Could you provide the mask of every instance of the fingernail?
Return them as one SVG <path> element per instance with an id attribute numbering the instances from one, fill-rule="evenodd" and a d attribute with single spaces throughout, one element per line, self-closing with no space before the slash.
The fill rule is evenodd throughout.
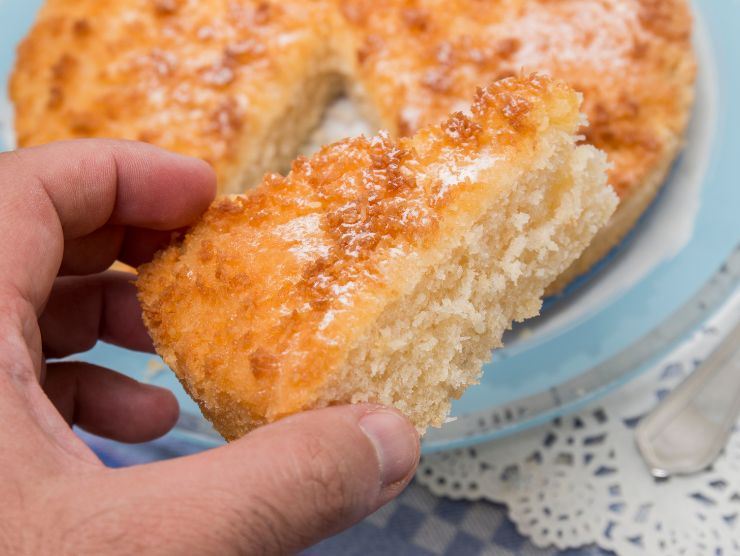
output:
<path id="1" fill-rule="evenodd" d="M 381 469 L 381 479 L 384 487 L 404 479 L 411 471 L 417 461 L 417 452 L 418 438 L 414 431 L 400 415 L 392 411 L 380 409 L 367 414 L 359 422 L 360 427 L 373 444 L 377 454 Z"/>

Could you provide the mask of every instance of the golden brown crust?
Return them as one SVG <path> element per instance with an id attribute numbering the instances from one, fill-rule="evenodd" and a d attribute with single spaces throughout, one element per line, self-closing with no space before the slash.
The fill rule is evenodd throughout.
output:
<path id="1" fill-rule="evenodd" d="M 310 159 L 298 158 L 289 176 L 267 175 L 262 184 L 245 196 L 217 201 L 180 245 L 173 245 L 141 269 L 138 284 L 146 322 L 160 353 L 228 439 L 256 425 L 313 406 L 317 392 L 347 356 L 348 349 L 414 275 L 412 256 L 426 266 L 437 255 L 439 238 L 455 237 L 461 227 L 470 226 L 490 203 L 496 189 L 458 172 L 480 164 L 482 169 L 494 168 L 504 181 L 534 161 L 539 131 L 549 126 L 573 134 L 579 123 L 578 96 L 561 83 L 535 77 L 503 80 L 478 92 L 470 117 L 457 113 L 440 125 L 427 128 L 410 139 L 393 140 L 387 136 L 348 139 L 325 147 Z"/>
<path id="2" fill-rule="evenodd" d="M 667 154 L 668 144 L 685 129 L 694 73 L 690 42 L 691 18 L 685 0 L 590 0 L 493 2 L 482 9 L 477 1 L 338 0 L 330 2 L 244 0 L 230 3 L 213 1 L 184 5 L 176 1 L 124 0 L 104 7 L 94 0 L 48 0 L 30 36 L 22 44 L 10 91 L 17 107 L 18 139 L 22 146 L 73 136 L 103 135 L 145 140 L 212 161 L 226 179 L 241 137 L 262 120 L 266 106 L 282 103 L 278 90 L 305 77 L 298 67 L 315 65 L 360 81 L 365 93 L 390 132 L 410 135 L 422 126 L 440 120 L 466 101 L 478 85 L 521 71 L 547 71 L 585 93 L 585 111 L 592 125 L 586 130 L 587 140 L 608 153 L 614 164 L 610 181 L 621 196 L 640 185 Z"/>
<path id="3" fill-rule="evenodd" d="M 584 129 L 587 141 L 606 152 L 614 164 L 609 180 L 621 197 L 638 187 L 664 158 L 671 155 L 674 138 L 683 134 L 693 94 L 694 62 L 691 46 L 691 16 L 685 0 L 522 0 L 482 4 L 469 0 L 430 0 L 410 3 L 393 0 L 341 0 L 344 16 L 362 43 L 356 69 L 386 125 L 402 136 L 438 120 L 464 102 L 476 85 L 523 71 L 544 71 L 564 80 L 584 94 L 584 110 L 591 125 Z"/>
<path id="4" fill-rule="evenodd" d="M 237 158 L 251 135 L 262 137 L 273 113 L 285 111 L 294 90 L 313 73 L 312 60 L 324 55 L 323 13 L 318 6 L 308 9 L 300 3 L 280 3 L 257 0 L 186 2 L 174 0 L 123 0 L 106 4 L 95 0 L 48 0 L 44 6 L 33 29 L 19 47 L 16 68 L 11 80 L 10 93 L 16 107 L 16 131 L 19 145 L 26 146 L 71 137 L 117 137 L 150 142 L 178 152 L 203 158 L 215 165 L 223 191 L 230 189 L 239 165 Z"/>
<path id="5" fill-rule="evenodd" d="M 606 151 L 612 164 L 609 181 L 625 202 L 612 223 L 558 285 L 585 270 L 621 239 L 655 194 L 682 138 L 693 98 L 694 60 L 691 48 L 691 17 L 686 0 L 521 0 L 481 3 L 475 0 L 292 0 L 288 1 L 258 0 L 182 2 L 175 0 L 121 0 L 110 5 L 90 0 L 48 0 L 31 34 L 21 45 L 11 84 L 20 146 L 79 136 L 111 136 L 148 141 L 214 163 L 223 193 L 237 191 L 269 165 L 270 159 L 255 154 L 266 143 L 277 141 L 270 133 L 295 106 L 305 84 L 340 74 L 365 106 L 392 135 L 409 135 L 463 107 L 477 86 L 522 71 L 547 71 L 585 93 L 584 109 L 591 125 L 583 130 L 587 141 Z"/>
<path id="6" fill-rule="evenodd" d="M 583 130 L 586 141 L 606 152 L 612 164 L 608 179 L 623 202 L 611 221 L 579 259 L 548 291 L 554 294 L 601 259 L 626 234 L 656 194 L 679 147 L 692 106 L 695 63 L 691 45 L 691 15 L 685 0 L 522 0 L 489 4 L 483 10 L 478 2 L 438 0 L 406 4 L 388 0 L 379 2 L 344 0 L 346 17 L 363 41 L 357 57 L 358 72 L 381 119 L 393 132 L 404 135 L 438 118 L 458 105 L 475 83 L 510 75 L 522 69 L 545 71 L 568 82 L 584 94 L 584 111 L 591 124 Z"/>

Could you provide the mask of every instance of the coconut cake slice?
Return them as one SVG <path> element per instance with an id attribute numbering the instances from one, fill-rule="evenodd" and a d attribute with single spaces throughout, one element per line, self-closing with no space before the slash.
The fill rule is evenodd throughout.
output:
<path id="1" fill-rule="evenodd" d="M 145 322 L 161 355 L 218 430 L 227 439 L 235 439 L 255 427 L 299 411 L 341 403 L 374 402 L 396 407 L 421 430 L 444 423 L 452 400 L 479 380 L 482 366 L 512 323 L 538 314 L 544 290 L 581 252 L 614 211 L 618 199 L 606 182 L 606 155 L 590 146 L 579 144 L 580 95 L 561 82 L 534 75 L 504 79 L 479 90 L 468 113 L 454 113 L 444 123 L 425 128 L 407 139 L 391 139 L 387 134 L 347 139 L 325 147 L 312 157 L 296 159 L 288 176 L 270 174 L 247 195 L 219 199 L 187 235 L 141 268 L 138 283 Z"/>

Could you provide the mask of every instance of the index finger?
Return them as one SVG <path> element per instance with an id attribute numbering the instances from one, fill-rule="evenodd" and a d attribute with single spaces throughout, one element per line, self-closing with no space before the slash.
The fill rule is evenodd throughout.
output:
<path id="1" fill-rule="evenodd" d="M 215 193 L 215 174 L 205 162 L 171 153 L 143 143 L 108 140 L 76 140 L 0 154 L 0 183 L 4 184 L 0 203 L 0 287 L 17 291 L 38 309 L 42 306 L 61 262 L 64 240 L 82 237 L 107 224 L 123 225 L 161 230 L 176 229 L 190 224 L 207 208 Z"/>

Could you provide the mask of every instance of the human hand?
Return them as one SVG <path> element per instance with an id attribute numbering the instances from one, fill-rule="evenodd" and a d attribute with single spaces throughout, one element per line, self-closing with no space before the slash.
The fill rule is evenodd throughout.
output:
<path id="1" fill-rule="evenodd" d="M 60 357 L 88 349 L 99 339 L 132 349 L 151 350 L 151 343 L 142 323 L 131 275 L 105 271 L 116 258 L 138 266 L 169 240 L 172 231 L 192 223 L 207 207 L 215 192 L 215 176 L 207 164 L 137 143 L 85 139 L 0 154 L 0 441 L 4 447 L 0 453 L 0 553 L 282 553 L 300 549 L 353 524 L 398 494 L 408 484 L 419 457 L 418 437 L 412 426 L 395 411 L 368 405 L 337 407 L 295 415 L 260 429 L 229 445 L 192 456 L 125 469 L 107 469 L 68 426 L 73 423 L 95 434 L 128 442 L 146 441 L 167 432 L 177 419 L 177 402 L 169 391 L 136 382 L 110 370 L 82 363 L 45 362 L 45 357 Z"/>

